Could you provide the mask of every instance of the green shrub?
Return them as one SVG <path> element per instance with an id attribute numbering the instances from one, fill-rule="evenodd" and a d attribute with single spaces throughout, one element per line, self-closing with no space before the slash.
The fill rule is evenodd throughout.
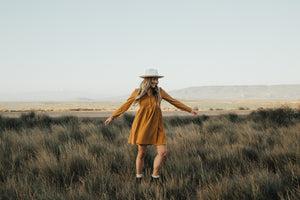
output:
<path id="1" fill-rule="evenodd" d="M 5 118 L 1 116 L 0 117 L 0 130 L 6 130 L 4 129 L 12 130 L 10 129 L 18 130 L 22 127 L 22 123 L 20 119 L 9 118 Z M 0 136 L 1 138 L 1 134 L 0 132 Z"/>
<path id="2" fill-rule="evenodd" d="M 214 122 L 210 123 L 206 128 L 206 131 L 210 133 L 221 131 L 225 130 L 224 129 L 224 125 L 220 123 L 215 123 Z"/>
<path id="3" fill-rule="evenodd" d="M 80 177 L 84 177 L 89 171 L 93 166 L 91 161 L 81 157 L 77 156 L 73 156 L 71 161 L 69 167 L 68 177 L 71 177 L 71 182 L 67 184 L 70 184 L 74 182 L 78 182 Z"/>
<path id="4" fill-rule="evenodd" d="M 127 126 L 131 127 L 135 117 L 134 115 L 125 113 L 123 116 L 123 118 L 125 122 L 126 125 L 127 123 Z"/>
<path id="5" fill-rule="evenodd" d="M 100 132 L 105 140 L 111 142 L 115 140 L 116 138 L 116 133 L 111 131 L 111 130 L 110 128 L 105 126 L 101 126 L 100 131 Z"/>
<path id="6" fill-rule="evenodd" d="M 166 125 L 177 126 L 187 125 L 193 123 L 198 125 L 201 126 L 203 121 L 207 120 L 208 118 L 208 116 L 202 116 L 204 117 L 198 116 L 199 117 L 185 116 L 182 117 L 176 116 L 172 117 L 168 117 L 167 119 L 164 119 Z"/>
<path id="7" fill-rule="evenodd" d="M 253 162 L 254 160 L 254 162 L 258 162 L 259 160 L 259 153 L 254 149 L 249 147 L 245 147 L 243 148 L 242 149 L 242 154 L 244 158 L 249 160 Z"/>
<path id="8" fill-rule="evenodd" d="M 286 127 L 293 123 L 293 119 L 298 119 L 298 112 L 290 108 L 279 108 L 275 109 L 260 109 L 256 111 L 251 112 L 249 116 L 249 118 L 253 120 L 254 122 L 263 124 L 265 127 L 270 126 L 284 126 Z"/>

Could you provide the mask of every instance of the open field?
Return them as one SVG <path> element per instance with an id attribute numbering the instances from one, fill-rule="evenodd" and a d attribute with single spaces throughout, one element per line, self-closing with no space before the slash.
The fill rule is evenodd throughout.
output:
<path id="1" fill-rule="evenodd" d="M 35 111 L 58 112 L 81 111 L 111 112 L 115 110 L 121 106 L 123 102 L 0 102 L 0 112 L 12 112 L 29 111 L 33 110 Z M 287 106 L 293 108 L 297 108 L 300 104 L 300 99 L 292 100 L 189 100 L 183 99 L 179 101 L 181 101 L 185 104 L 195 109 L 200 111 L 215 110 L 255 110 L 262 107 L 265 108 L 277 108 L 283 106 Z M 177 110 L 176 108 L 167 102 L 163 101 L 161 107 L 163 111 L 173 111 Z M 138 108 L 138 106 L 132 106 L 128 111 L 136 111 Z"/>
<path id="2" fill-rule="evenodd" d="M 86 117 L 98 119 L 109 117 L 113 112 L 121 106 L 123 102 L 0 102 L 0 115 L 13 118 L 20 117 L 22 114 L 34 111 L 39 114 L 45 114 L 51 117 L 58 117 L 70 115 L 80 117 Z M 257 100 L 182 100 L 183 103 L 198 111 L 199 115 L 215 116 L 223 114 L 234 113 L 240 115 L 248 115 L 250 112 L 259 108 L 279 108 L 283 106 L 287 106 L 291 108 L 298 108 L 300 105 L 300 100 L 275 100 L 271 101 Z M 163 112 L 163 116 L 179 116 L 188 115 L 190 114 L 179 110 L 167 102 L 162 102 L 161 108 Z M 135 114 L 139 106 L 133 106 L 129 108 L 128 113 Z"/>
<path id="3" fill-rule="evenodd" d="M 135 162 L 137 147 L 127 143 L 131 125 L 134 115 L 126 114 L 113 121 L 109 127 L 104 126 L 104 119 L 80 118 L 69 116 L 51 118 L 46 115 L 38 115 L 33 112 L 21 115 L 20 118 L 12 118 L 0 117 L 0 199 L 175 199 L 284 199 L 300 199 L 300 166 L 299 162 L 300 142 L 300 110 L 286 108 L 254 111 L 247 115 L 226 114 L 213 117 L 205 116 L 194 117 L 188 116 L 168 116 L 164 117 L 168 148 L 168 154 L 161 172 L 166 181 L 160 185 L 150 184 L 150 178 L 155 151 L 153 146 L 149 146 L 145 160 L 144 180 L 140 186 L 135 185 Z"/>

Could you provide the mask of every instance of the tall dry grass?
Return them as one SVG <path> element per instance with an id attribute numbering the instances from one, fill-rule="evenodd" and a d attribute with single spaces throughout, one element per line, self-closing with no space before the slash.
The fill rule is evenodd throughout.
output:
<path id="1" fill-rule="evenodd" d="M 156 154 L 155 147 L 149 146 L 145 161 L 144 180 L 140 186 L 135 186 L 135 160 L 138 148 L 127 143 L 133 116 L 125 115 L 112 122 L 111 127 L 105 127 L 102 120 L 83 119 L 72 117 L 52 118 L 31 113 L 24 115 L 17 119 L 13 119 L 0 117 L 0 199 L 7 199 L 299 199 L 300 195 L 299 181 L 300 175 L 299 159 L 300 145 L 300 111 L 287 108 L 281 108 L 273 110 L 260 110 L 253 112 L 248 116 L 241 117 L 234 114 L 224 115 L 212 119 L 205 116 L 195 117 L 165 117 L 164 122 L 167 136 L 168 154 L 161 172 L 166 178 L 164 185 L 154 185 L 150 184 L 153 160 Z"/>

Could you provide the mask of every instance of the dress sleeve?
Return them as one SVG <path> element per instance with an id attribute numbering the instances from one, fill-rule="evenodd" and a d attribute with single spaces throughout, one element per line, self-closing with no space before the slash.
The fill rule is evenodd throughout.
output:
<path id="1" fill-rule="evenodd" d="M 113 119 L 117 118 L 120 115 L 129 109 L 129 108 L 135 99 L 136 96 L 139 89 L 135 89 L 132 93 L 131 95 L 123 105 L 112 114 L 110 118 Z"/>
<path id="2" fill-rule="evenodd" d="M 189 112 L 193 111 L 191 110 L 193 109 L 185 105 L 179 101 L 173 98 L 161 88 L 160 88 L 162 99 L 166 100 L 167 101 L 176 107 L 180 109 L 185 111 Z"/>

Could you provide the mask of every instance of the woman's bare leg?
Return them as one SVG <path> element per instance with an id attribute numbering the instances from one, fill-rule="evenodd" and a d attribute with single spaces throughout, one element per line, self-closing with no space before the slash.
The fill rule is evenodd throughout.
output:
<path id="1" fill-rule="evenodd" d="M 156 145 L 157 151 L 157 155 L 154 160 L 153 169 L 153 174 L 151 175 L 156 176 L 157 176 L 160 169 L 163 161 L 167 154 L 167 146 L 165 145 L 158 145 L 157 147 Z"/>
<path id="2" fill-rule="evenodd" d="M 138 148 L 138 152 L 136 160 L 136 173 L 138 174 L 142 174 L 144 166 L 144 157 L 145 159 L 147 145 L 139 145 Z"/>

